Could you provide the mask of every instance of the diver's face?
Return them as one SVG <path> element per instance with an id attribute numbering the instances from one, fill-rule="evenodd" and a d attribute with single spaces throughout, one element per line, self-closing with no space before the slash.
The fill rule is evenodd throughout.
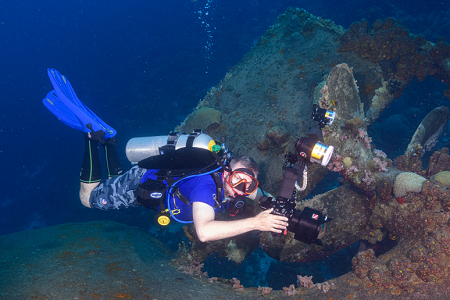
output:
<path id="1" fill-rule="evenodd" d="M 232 172 L 238 169 L 245 168 L 246 167 L 238 162 L 234 167 L 235 168 L 231 172 L 225 171 L 224 176 L 226 183 L 224 183 L 224 192 L 226 197 L 237 195 L 249 195 L 245 191 L 245 187 L 249 187 L 253 183 L 254 179 L 250 176 L 244 173 L 240 172 Z M 255 173 L 255 178 L 257 175 Z"/>

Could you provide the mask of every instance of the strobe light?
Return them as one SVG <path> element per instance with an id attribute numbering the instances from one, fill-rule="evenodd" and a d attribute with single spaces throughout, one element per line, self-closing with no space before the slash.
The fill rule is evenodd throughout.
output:
<path id="1" fill-rule="evenodd" d="M 301 137 L 297 142 L 295 146 L 296 151 L 298 156 L 302 158 L 307 161 L 317 163 L 323 166 L 327 166 L 327 165 L 330 160 L 334 150 L 334 147 L 325 144 L 317 139 L 309 137 Z"/>

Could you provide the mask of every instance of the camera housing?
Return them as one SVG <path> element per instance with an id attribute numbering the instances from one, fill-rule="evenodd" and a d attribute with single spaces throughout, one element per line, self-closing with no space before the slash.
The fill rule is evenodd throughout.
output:
<path id="1" fill-rule="evenodd" d="M 319 232 L 320 234 L 321 225 L 331 221 L 331 219 L 321 213 L 323 212 L 306 207 L 301 211 L 296 209 L 295 193 L 294 188 L 298 175 L 298 168 L 293 167 L 286 168 L 282 184 L 279 195 L 276 199 L 266 196 L 261 197 L 260 202 L 261 209 L 265 210 L 273 208 L 273 214 L 279 215 L 288 218 L 288 225 L 286 230 L 294 233 L 294 238 L 299 241 L 309 244 L 314 243 L 321 246 L 322 242 L 318 238 Z M 282 233 L 286 235 L 286 231 Z"/>

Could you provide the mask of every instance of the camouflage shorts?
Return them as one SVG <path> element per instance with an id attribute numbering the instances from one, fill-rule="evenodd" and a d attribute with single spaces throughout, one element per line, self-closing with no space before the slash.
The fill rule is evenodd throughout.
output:
<path id="1" fill-rule="evenodd" d="M 92 192 L 89 201 L 91 207 L 103 210 L 120 209 L 139 206 L 138 205 L 135 195 L 135 190 L 138 186 L 142 177 L 146 172 L 147 170 L 135 166 L 122 175 L 101 182 Z"/>

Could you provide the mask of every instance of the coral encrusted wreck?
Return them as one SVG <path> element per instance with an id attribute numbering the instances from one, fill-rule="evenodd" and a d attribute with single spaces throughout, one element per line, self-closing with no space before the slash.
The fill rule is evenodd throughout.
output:
<path id="1" fill-rule="evenodd" d="M 420 293 L 430 295 L 450 286 L 446 275 L 449 271 L 450 253 L 450 191 L 441 183 L 429 180 L 431 176 L 443 171 L 450 171 L 450 159 L 447 148 L 434 153 L 426 170 L 422 169 L 420 158 L 424 151 L 429 151 L 447 124 L 449 112 L 447 107 L 437 107 L 422 121 L 404 155 L 395 160 L 396 167 L 381 149 L 375 149 L 366 129 L 415 77 L 421 80 L 428 74 L 450 85 L 450 71 L 446 66 L 450 56 L 450 46 L 443 41 L 433 44 L 420 35 L 414 36 L 394 19 L 379 20 L 371 25 L 364 21 L 353 24 L 347 31 L 333 22 L 316 17 L 301 9 L 290 9 L 281 15 L 245 56 L 201 102 L 198 108 L 207 107 L 221 112 L 220 123 L 212 135 L 217 140 L 224 134 L 228 139 L 228 147 L 236 153 L 252 156 L 261 165 L 259 178 L 264 189 L 276 194 L 282 181 L 285 153 L 294 152 L 294 140 L 306 135 L 313 124 L 311 113 L 314 103 L 336 112 L 335 122 L 323 128 L 325 143 L 334 147 L 335 151 L 328 168 L 315 164 L 309 166 L 307 190 L 297 193 L 298 209 L 309 207 L 325 212 L 334 219 L 327 227 L 322 246 L 305 244 L 294 239 L 294 233 L 288 232 L 286 236 L 273 236 L 265 231 L 258 236 L 249 234 L 229 240 L 207 243 L 195 242 L 189 251 L 200 263 L 210 253 L 216 251 L 233 259 L 238 263 L 248 256 L 258 242 L 266 253 L 273 258 L 291 262 L 305 262 L 326 257 L 363 238 L 378 241 L 389 232 L 399 244 L 381 257 L 376 257 L 370 252 L 359 254 L 352 264 L 354 271 L 333 281 L 341 289 L 358 293 L 359 298 L 372 299 L 370 295 L 382 292 L 389 295 Z M 349 183 L 307 201 L 301 201 L 329 170 L 339 173 Z M 260 210 L 258 205 L 247 203 L 247 214 L 257 214 Z M 335 294 L 336 299 L 345 299 L 349 295 Z M 227 219 L 225 214 L 217 217 Z"/>

